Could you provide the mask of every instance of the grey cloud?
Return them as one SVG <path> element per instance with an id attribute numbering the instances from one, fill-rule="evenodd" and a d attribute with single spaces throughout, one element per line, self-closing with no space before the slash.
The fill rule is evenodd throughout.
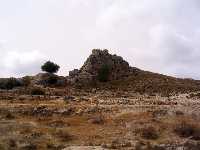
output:
<path id="1" fill-rule="evenodd" d="M 198 42 L 195 38 L 191 38 L 186 36 L 183 34 L 177 32 L 174 28 L 166 27 L 163 25 L 161 26 L 160 26 L 158 30 L 153 30 L 152 35 L 152 45 L 153 45 L 152 49 L 158 54 L 157 58 L 159 58 L 160 70 L 164 72 L 165 73 L 181 77 L 192 77 L 199 78 L 200 74 L 197 70 L 200 63 L 199 59 L 200 55 L 197 44 Z"/>
<path id="2" fill-rule="evenodd" d="M 45 54 L 45 58 L 55 61 L 62 67 L 60 73 L 66 75 L 68 71 L 74 68 L 79 68 L 90 53 L 91 48 L 105 48 L 110 49 L 112 53 L 116 53 L 123 56 L 133 66 L 139 67 L 143 69 L 162 73 L 184 77 L 191 77 L 200 78 L 200 73 L 198 67 L 200 64 L 199 58 L 200 54 L 199 48 L 200 28 L 200 18 L 199 0 L 169 0 L 165 1 L 157 0 L 101 0 L 97 1 L 89 0 L 43 0 L 45 1 L 37 0 L 18 1 L 18 3 L 9 7 L 8 3 L 0 0 L 0 12 L 2 12 L 0 16 L 0 40 L 8 41 L 7 52 L 0 57 L 7 56 L 9 50 L 18 49 L 18 53 L 29 48 L 26 52 L 30 52 L 35 49 L 39 49 L 38 53 Z M 12 68 L 12 72 L 17 75 L 23 72 L 37 72 L 37 66 L 28 67 L 31 62 L 27 63 L 19 64 L 23 69 Z M 34 59 L 38 62 L 38 58 Z"/>

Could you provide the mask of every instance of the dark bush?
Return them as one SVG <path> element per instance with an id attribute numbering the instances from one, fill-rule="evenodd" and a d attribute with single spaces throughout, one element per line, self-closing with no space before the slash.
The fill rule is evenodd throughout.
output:
<path id="1" fill-rule="evenodd" d="M 110 72 L 110 68 L 109 65 L 105 64 L 103 65 L 102 66 L 99 70 L 98 73 L 98 80 L 101 82 L 107 82 L 109 79 Z"/>
<path id="2" fill-rule="evenodd" d="M 143 138 L 153 140 L 158 138 L 159 136 L 156 129 L 153 127 L 146 127 L 148 128 L 143 128 L 141 131 L 141 135 Z"/>
<path id="3" fill-rule="evenodd" d="M 19 86 L 22 86 L 22 84 L 18 79 L 14 78 L 9 78 L 7 79 L 2 79 L 0 82 L 0 89 L 5 89 L 9 90 Z"/>
<path id="4" fill-rule="evenodd" d="M 45 62 L 47 63 L 43 63 L 45 64 L 41 66 L 42 71 L 44 71 L 50 73 L 54 73 L 58 72 L 58 71 L 60 67 L 61 66 L 59 66 L 56 64 L 50 61 Z"/>
<path id="5" fill-rule="evenodd" d="M 2 78 L 0 81 L 0 89 L 5 89 L 5 84 Z"/>
<path id="6" fill-rule="evenodd" d="M 194 134 L 195 131 L 194 126 L 185 122 L 181 122 L 181 123 L 176 125 L 175 130 L 174 130 L 176 134 L 177 134 L 181 137 L 188 137 Z"/>
<path id="7" fill-rule="evenodd" d="M 44 81 L 49 85 L 56 84 L 58 81 L 58 77 L 56 76 L 50 76 Z"/>
<path id="8" fill-rule="evenodd" d="M 9 143 L 9 147 L 14 148 L 18 147 L 17 146 L 17 144 L 15 140 L 14 139 L 10 139 L 8 145 Z"/>
<path id="9" fill-rule="evenodd" d="M 8 112 L 5 117 L 6 119 L 10 119 L 10 120 L 15 118 L 15 116 L 10 112 Z"/>
<path id="10" fill-rule="evenodd" d="M 200 139 L 200 128 L 196 125 L 192 123 L 189 123 L 185 121 L 183 121 L 177 124 L 176 125 L 174 129 L 174 132 L 179 136 L 185 138 L 189 137 L 193 137 L 194 140 L 199 139 Z"/>
<path id="11" fill-rule="evenodd" d="M 38 83 L 45 86 L 56 85 L 57 85 L 59 78 L 57 75 L 48 73 L 46 73 L 42 75 Z"/>
<path id="12" fill-rule="evenodd" d="M 31 95 L 45 95 L 45 92 L 42 88 L 36 87 L 32 89 L 31 90 Z"/>

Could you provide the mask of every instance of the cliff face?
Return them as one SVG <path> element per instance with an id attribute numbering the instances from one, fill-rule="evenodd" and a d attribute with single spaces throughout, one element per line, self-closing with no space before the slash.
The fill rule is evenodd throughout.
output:
<path id="1" fill-rule="evenodd" d="M 104 64 L 105 65 L 109 66 L 110 72 L 109 76 L 109 80 L 115 80 L 123 78 L 129 75 L 131 71 L 131 67 L 129 65 L 122 57 L 115 55 L 109 54 L 108 50 L 103 50 L 96 49 L 92 50 L 92 53 L 85 62 L 83 66 L 79 69 L 81 70 L 76 69 L 72 71 L 69 72 L 69 78 L 70 78 L 72 82 L 90 82 L 96 80 L 97 80 L 98 73 Z"/>

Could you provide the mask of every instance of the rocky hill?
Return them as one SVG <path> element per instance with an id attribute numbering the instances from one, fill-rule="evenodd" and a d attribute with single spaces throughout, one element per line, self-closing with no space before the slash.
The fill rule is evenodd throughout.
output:
<path id="1" fill-rule="evenodd" d="M 89 83 L 97 81 L 98 75 L 99 70 L 105 65 L 109 67 L 110 73 L 108 79 L 110 81 L 121 79 L 122 79 L 130 75 L 132 71 L 132 69 L 129 65 L 129 63 L 124 60 L 123 59 L 122 57 L 115 55 L 109 54 L 108 50 L 104 49 L 106 50 L 93 49 L 92 53 L 88 58 L 84 64 L 80 69 L 81 70 L 76 69 L 72 71 L 69 72 L 69 77 L 73 84 L 74 83 L 78 82 L 85 83 Z"/>
<path id="2" fill-rule="evenodd" d="M 93 88 L 97 88 L 103 90 L 105 89 L 110 90 L 114 90 L 119 89 L 124 91 L 135 92 L 143 94 L 145 93 L 149 94 L 153 94 L 158 93 L 163 95 L 167 95 L 177 93 L 183 93 L 192 92 L 200 90 L 200 81 L 191 79 L 182 79 L 145 71 L 134 67 L 131 67 L 128 62 L 121 57 L 114 54 L 110 54 L 107 50 L 94 49 L 83 65 L 80 69 L 75 69 L 69 72 L 69 76 L 65 77 L 59 76 L 53 74 L 45 73 L 40 73 L 37 75 L 30 78 L 31 82 L 31 86 L 35 86 L 39 85 L 43 86 L 60 87 L 70 86 L 77 87 L 85 89 Z M 23 78 L 19 79 L 12 78 L 10 79 L 0 79 L 0 88 L 3 89 L 21 86 L 23 86 L 24 82 Z M 104 66 L 107 66 L 109 70 L 108 78 L 107 82 L 100 82 L 98 78 L 99 72 Z"/>
<path id="3" fill-rule="evenodd" d="M 141 94 L 154 94 L 158 93 L 162 95 L 167 96 L 170 94 L 194 92 L 200 90 L 200 82 L 199 80 L 187 79 L 182 79 L 164 75 L 147 71 L 145 71 L 137 69 L 134 74 L 132 74 L 126 78 L 109 82 L 109 83 L 102 85 L 102 89 L 108 88 L 109 89 L 114 90 L 119 89 L 124 91 L 128 91 L 137 92 Z"/>
<path id="4" fill-rule="evenodd" d="M 191 79 L 182 79 L 151 72 L 147 71 L 144 71 L 134 67 L 131 67 L 128 62 L 121 57 L 116 55 L 109 54 L 108 50 L 104 50 L 94 49 L 91 54 L 80 69 L 76 69 L 69 72 L 69 77 L 67 77 L 69 81 L 73 84 L 77 84 L 81 83 L 83 85 L 89 85 L 94 82 L 96 87 L 104 89 L 109 89 L 114 90 L 119 89 L 127 91 L 132 91 L 142 93 L 140 94 L 146 93 L 151 94 L 156 93 L 160 93 L 166 95 L 173 93 L 182 93 L 196 91 L 200 89 L 200 81 Z M 98 83 L 98 72 L 101 68 L 101 67 L 106 64 L 110 67 L 109 81 L 105 83 Z"/>

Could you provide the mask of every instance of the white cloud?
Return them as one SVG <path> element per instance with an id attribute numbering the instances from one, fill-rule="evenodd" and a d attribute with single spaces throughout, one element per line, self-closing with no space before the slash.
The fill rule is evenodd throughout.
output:
<path id="1" fill-rule="evenodd" d="M 91 36 L 96 38 L 92 41 L 98 45 L 105 45 L 114 49 L 118 49 L 117 53 L 124 55 L 130 63 L 144 69 L 181 77 L 191 77 L 200 78 L 200 72 L 197 70 L 200 63 L 199 59 L 200 53 L 199 49 L 200 45 L 198 41 L 200 21 L 198 19 L 200 15 L 199 7 L 196 0 L 189 1 L 185 0 L 171 0 L 163 2 L 156 0 L 149 1 L 145 0 L 137 1 L 139 0 L 133 0 L 129 1 L 116 1 L 100 15 L 97 21 L 97 27 L 91 32 L 95 34 L 95 30 L 99 31 L 99 34 Z"/>
<path id="2" fill-rule="evenodd" d="M 158 62 L 159 66 L 158 69 L 159 69 L 165 73 L 181 77 L 192 77 L 199 78 L 200 74 L 200 72 L 198 72 L 198 67 L 200 64 L 199 58 L 200 56 L 199 50 L 198 41 L 194 38 L 189 37 L 180 32 L 180 33 L 175 29 L 168 27 L 164 25 L 161 25 L 151 30 L 150 34 L 152 38 L 151 43 L 151 48 L 152 52 L 156 53 L 156 57 L 155 58 L 159 63 Z M 154 63 L 154 67 L 156 66 Z"/>
<path id="3" fill-rule="evenodd" d="M 6 47 L 6 52 L 1 52 L 0 57 L 4 58 L 8 57 L 9 62 L 7 67 L 12 69 L 4 69 L 17 75 L 31 72 L 37 73 L 38 70 L 30 68 L 37 68 L 37 66 L 29 67 L 24 66 L 30 66 L 32 62 L 38 62 L 42 54 L 45 54 L 45 57 L 61 65 L 61 74 L 66 75 L 69 70 L 80 67 L 89 54 L 92 48 L 106 48 L 117 54 L 122 56 L 129 61 L 132 66 L 139 67 L 146 70 L 184 77 L 191 77 L 200 78 L 200 72 L 198 68 L 200 64 L 199 58 L 200 54 L 199 50 L 200 46 L 199 42 L 200 36 L 200 4 L 199 0 L 169 0 L 165 1 L 157 0 L 101 0 L 97 1 L 91 0 L 42 0 L 28 0 L 26 1 L 20 0 L 10 5 L 12 0 L 6 1 L 0 0 L 0 41 L 7 41 Z M 21 56 L 24 52 L 27 58 L 31 55 L 35 55 L 33 59 L 23 60 Z M 33 49 L 38 49 L 38 54 L 34 54 Z M 24 69 L 20 70 L 15 64 L 20 65 Z M 1 75 L 11 74 L 4 71 Z M 18 50 L 13 52 L 13 48 Z M 0 66 L 4 68 L 6 65 Z M 21 50 L 27 50 L 22 52 Z"/>
<path id="4" fill-rule="evenodd" d="M 37 50 L 29 51 L 10 50 L 0 49 L 0 58 L 1 56 L 0 65 L 1 70 L 0 75 L 2 77 L 15 76 L 20 77 L 26 75 L 33 75 L 36 73 L 40 72 L 40 67 L 43 62 L 45 57 L 38 51 Z"/>

